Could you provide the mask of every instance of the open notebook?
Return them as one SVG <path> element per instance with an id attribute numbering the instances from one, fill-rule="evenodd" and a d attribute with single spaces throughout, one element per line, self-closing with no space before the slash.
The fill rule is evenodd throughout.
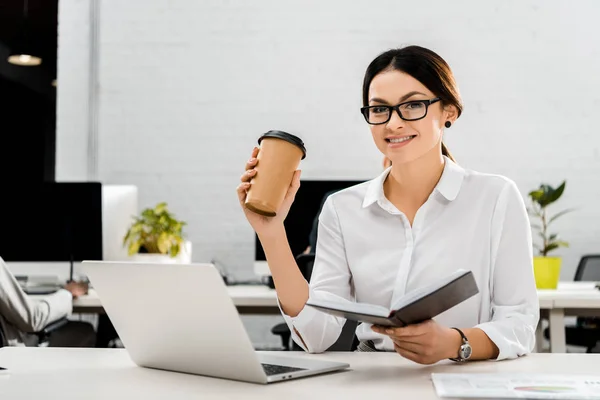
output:
<path id="1" fill-rule="evenodd" d="M 382 306 L 348 301 L 337 301 L 313 299 L 309 299 L 307 305 L 333 315 L 351 320 L 385 326 L 403 326 L 418 323 L 430 319 L 472 297 L 479 292 L 472 272 L 460 269 L 450 275 L 423 287 L 410 292 L 399 299 L 391 309 Z"/>

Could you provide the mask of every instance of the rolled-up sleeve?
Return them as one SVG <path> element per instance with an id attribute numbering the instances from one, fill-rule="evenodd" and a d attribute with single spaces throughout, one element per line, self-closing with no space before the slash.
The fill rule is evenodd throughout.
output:
<path id="1" fill-rule="evenodd" d="M 346 257 L 344 242 L 334 204 L 335 194 L 325 200 L 319 219 L 317 243 L 314 264 L 309 286 L 309 299 L 322 299 L 342 301 L 354 301 L 353 291 L 351 287 L 351 275 Z M 335 317 L 317 310 L 309 306 L 305 306 L 297 316 L 291 317 L 282 312 L 284 319 L 291 331 L 293 340 L 303 349 L 311 353 L 317 353 L 324 352 L 338 339 L 345 322 L 344 318 Z M 297 336 L 296 331 L 301 335 L 302 340 Z"/>
<path id="2" fill-rule="evenodd" d="M 516 358 L 531 352 L 535 345 L 535 332 L 539 319 L 539 304 L 533 271 L 532 238 L 529 220 L 524 202 L 514 182 L 508 181 L 498 199 L 492 220 L 491 271 L 491 320 L 476 326 L 485 332 L 490 339 L 495 343 L 499 350 L 498 360 Z"/>

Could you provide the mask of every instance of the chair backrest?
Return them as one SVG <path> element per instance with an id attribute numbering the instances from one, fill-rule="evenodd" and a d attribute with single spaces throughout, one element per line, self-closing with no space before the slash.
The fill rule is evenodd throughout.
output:
<path id="1" fill-rule="evenodd" d="M 296 257 L 296 262 L 304 278 L 309 282 L 311 277 L 314 263 L 315 259 L 315 253 L 309 253 L 307 254 L 301 254 Z"/>
<path id="2" fill-rule="evenodd" d="M 593 255 L 586 255 L 581 258 L 574 279 L 576 281 L 595 281 L 600 282 L 600 254 Z M 596 317 L 577 317 L 577 327 L 597 326 L 600 322 L 600 318 Z M 600 328 L 591 328 L 597 330 Z"/>
<path id="3" fill-rule="evenodd" d="M 600 253 L 595 255 L 586 255 L 582 257 L 577 268 L 574 280 L 577 281 L 596 281 L 600 282 Z"/>
<path id="4" fill-rule="evenodd" d="M 0 322 L 0 348 L 4 347 L 6 342 L 5 341 L 5 336 L 3 330 L 2 324 Z"/>
<path id="5" fill-rule="evenodd" d="M 355 335 L 355 332 L 358 324 L 355 321 L 347 320 L 338 339 L 327 351 L 354 351 L 358 345 L 358 341 Z M 304 278 L 309 282 L 312 274 L 315 258 L 315 253 L 309 253 L 307 254 L 301 254 L 296 257 L 297 264 Z"/>

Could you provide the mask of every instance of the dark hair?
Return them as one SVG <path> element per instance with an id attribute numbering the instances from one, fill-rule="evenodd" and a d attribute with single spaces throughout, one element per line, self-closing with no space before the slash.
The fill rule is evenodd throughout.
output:
<path id="1" fill-rule="evenodd" d="M 418 46 L 410 46 L 402 48 L 389 50 L 381 54 L 372 61 L 366 71 L 363 83 L 363 106 L 368 106 L 368 95 L 371 82 L 375 76 L 384 71 L 395 70 L 401 71 L 415 78 L 430 90 L 436 96 L 440 98 L 442 106 L 449 105 L 455 106 L 458 112 L 458 118 L 461 114 L 463 106 L 455 79 L 449 66 L 438 54 L 428 49 Z M 442 142 L 442 153 L 453 161 L 456 161 L 446 147 Z"/>

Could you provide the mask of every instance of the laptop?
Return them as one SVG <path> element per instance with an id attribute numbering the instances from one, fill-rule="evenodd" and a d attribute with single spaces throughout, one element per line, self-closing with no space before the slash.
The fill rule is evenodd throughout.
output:
<path id="1" fill-rule="evenodd" d="M 63 287 L 58 281 L 58 276 L 36 276 L 16 275 L 15 277 L 21 288 L 26 294 L 31 295 L 38 295 L 51 294 L 55 292 Z"/>
<path id="2" fill-rule="evenodd" d="M 263 384 L 321 374 L 349 368 L 349 364 L 304 357 L 284 356 L 255 351 L 221 276 L 213 264 L 160 264 L 128 262 L 98 262 L 84 261 L 81 266 L 99 296 L 102 304 L 132 360 L 139 366 Z"/>

